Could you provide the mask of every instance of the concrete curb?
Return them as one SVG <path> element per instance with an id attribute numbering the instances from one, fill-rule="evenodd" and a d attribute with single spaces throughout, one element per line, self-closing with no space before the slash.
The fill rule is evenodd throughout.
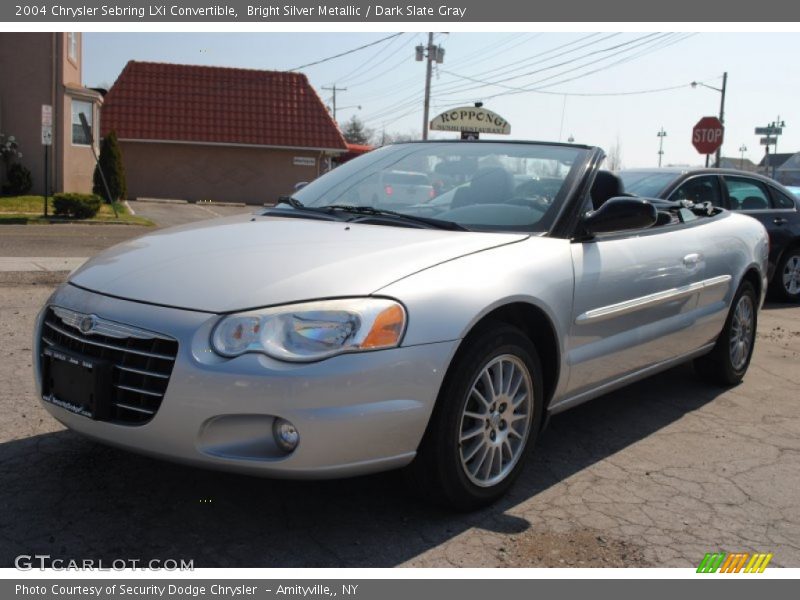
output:
<path id="1" fill-rule="evenodd" d="M 0 271 L 0 285 L 56 285 L 65 281 L 72 271 L 29 271 L 25 272 L 11 271 Z"/>
<path id="2" fill-rule="evenodd" d="M 188 201 L 180 199 L 154 198 L 138 197 L 134 200 L 137 202 L 153 203 L 172 204 L 188 204 Z"/>
<path id="3" fill-rule="evenodd" d="M 245 207 L 249 205 L 242 202 L 234 202 L 212 201 L 196 201 L 192 204 L 203 205 L 220 206 L 241 207 Z M 252 206 L 257 206 L 256 204 Z"/>
<path id="4" fill-rule="evenodd" d="M 84 263 L 88 259 L 84 257 L 0 257 L 0 284 L 55 284 L 63 282 L 72 271 Z"/>

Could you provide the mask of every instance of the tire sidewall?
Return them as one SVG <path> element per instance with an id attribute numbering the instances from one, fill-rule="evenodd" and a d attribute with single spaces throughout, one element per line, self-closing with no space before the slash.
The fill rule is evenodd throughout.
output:
<path id="1" fill-rule="evenodd" d="M 783 301 L 796 303 L 800 302 L 800 293 L 796 294 L 791 294 L 786 288 L 783 281 L 783 272 L 789 260 L 793 257 L 800 257 L 800 248 L 793 248 L 786 251 L 785 255 L 782 257 L 774 274 L 774 289 Z"/>
<path id="2" fill-rule="evenodd" d="M 758 318 L 758 302 L 755 289 L 749 281 L 743 282 L 734 299 L 726 324 L 723 337 L 722 337 L 724 354 L 722 357 L 725 368 L 729 373 L 731 379 L 740 381 L 744 376 L 749 367 L 755 348 L 756 335 Z M 752 331 L 748 356 L 743 366 L 738 370 L 734 368 L 730 354 L 730 340 L 732 332 L 732 325 L 737 306 L 744 295 L 749 295 L 752 303 L 753 316 Z"/>
<path id="3" fill-rule="evenodd" d="M 440 396 L 441 407 L 439 456 L 442 467 L 441 473 L 451 502 L 469 508 L 491 502 L 503 494 L 513 483 L 523 466 L 530 449 L 535 443 L 541 424 L 543 409 L 543 400 L 541 364 L 533 344 L 518 328 L 502 325 L 475 337 L 462 355 L 457 357 Z M 459 440 L 462 415 L 468 399 L 468 394 L 475 380 L 486 365 L 499 356 L 509 354 L 520 359 L 528 369 L 532 384 L 533 401 L 527 439 L 516 464 L 504 480 L 490 487 L 480 487 L 473 483 L 464 472 L 461 462 Z M 452 496 L 459 493 L 465 496 L 461 499 Z"/>

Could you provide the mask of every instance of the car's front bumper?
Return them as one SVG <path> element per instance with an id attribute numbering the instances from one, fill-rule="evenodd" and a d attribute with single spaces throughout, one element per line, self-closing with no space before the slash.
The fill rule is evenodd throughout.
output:
<path id="1" fill-rule="evenodd" d="M 71 429 L 105 443 L 167 459 L 214 468 L 271 476 L 313 478 L 348 476 L 399 467 L 411 461 L 425 429 L 447 366 L 457 346 L 457 340 L 367 353 L 349 354 L 310 364 L 290 364 L 253 354 L 222 360 L 209 349 L 209 332 L 219 317 L 212 314 L 143 304 L 104 296 L 64 284 L 48 303 L 171 336 L 179 342 L 178 354 L 161 406 L 149 423 L 133 426 L 93 420 L 43 401 L 50 414 Z M 279 416 L 293 422 L 301 438 L 296 449 L 287 456 L 278 450 L 272 435 L 272 422 Z M 37 323 L 33 351 L 36 383 L 41 393 L 40 352 L 41 316 Z"/>

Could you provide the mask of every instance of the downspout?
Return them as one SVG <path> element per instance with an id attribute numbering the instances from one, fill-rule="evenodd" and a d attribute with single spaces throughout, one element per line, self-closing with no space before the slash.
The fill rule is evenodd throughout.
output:
<path id="1" fill-rule="evenodd" d="M 52 62 L 51 95 L 50 102 L 53 112 L 53 128 L 55 132 L 53 145 L 51 147 L 51 156 L 48 178 L 51 188 L 59 189 L 56 178 L 58 171 L 56 166 L 59 160 L 60 150 L 62 142 L 61 138 L 63 137 L 62 124 L 60 118 L 61 110 L 56 104 L 57 68 L 57 50 L 58 32 L 52 32 L 51 58 Z M 48 194 L 50 190 L 44 190 Z"/>

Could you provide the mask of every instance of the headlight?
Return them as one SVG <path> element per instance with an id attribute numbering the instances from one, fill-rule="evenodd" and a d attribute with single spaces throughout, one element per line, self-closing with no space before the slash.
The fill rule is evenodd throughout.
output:
<path id="1" fill-rule="evenodd" d="M 315 302 L 271 308 L 232 315 L 223 318 L 215 327 L 211 336 L 211 348 L 224 357 L 233 357 L 252 352 L 262 353 L 280 360 L 302 362 L 319 360 L 343 353 L 398 347 L 405 328 L 406 316 L 403 306 L 396 301 L 378 298 L 358 298 Z"/>

